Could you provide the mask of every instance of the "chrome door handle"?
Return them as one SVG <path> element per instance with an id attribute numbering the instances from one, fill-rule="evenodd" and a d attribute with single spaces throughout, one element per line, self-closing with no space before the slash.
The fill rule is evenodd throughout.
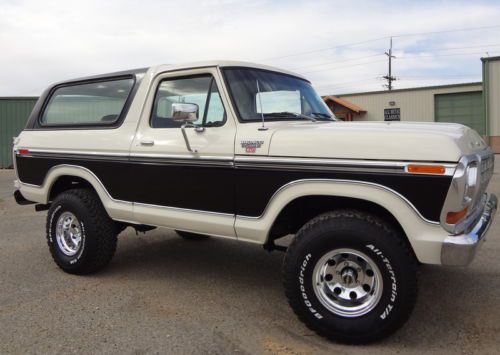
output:
<path id="1" fill-rule="evenodd" d="M 153 146 L 154 144 L 154 140 L 146 139 L 143 140 L 141 140 L 140 143 L 142 146 Z"/>

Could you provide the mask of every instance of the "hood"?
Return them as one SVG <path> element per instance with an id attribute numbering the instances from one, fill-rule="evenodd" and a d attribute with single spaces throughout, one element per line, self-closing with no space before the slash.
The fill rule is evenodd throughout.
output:
<path id="1" fill-rule="evenodd" d="M 424 161 L 456 162 L 464 155 L 470 154 L 486 148 L 486 144 L 477 132 L 463 125 L 447 123 L 387 122 L 346 122 L 338 121 L 329 123 L 300 123 L 279 128 L 273 132 L 269 152 L 269 156 L 283 156 L 329 158 Z"/>

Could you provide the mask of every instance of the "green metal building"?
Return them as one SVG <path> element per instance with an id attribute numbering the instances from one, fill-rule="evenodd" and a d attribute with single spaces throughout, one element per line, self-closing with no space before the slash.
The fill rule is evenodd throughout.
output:
<path id="1" fill-rule="evenodd" d="M 340 98 L 353 103 L 363 109 L 364 113 L 354 116 L 354 120 L 370 121 L 379 120 L 387 120 L 386 114 L 387 110 L 395 110 L 397 114 L 396 120 L 401 121 L 424 122 L 452 122 L 466 125 L 476 130 L 482 135 L 486 135 L 486 125 L 483 101 L 483 87 L 482 82 L 469 83 L 433 86 L 379 91 L 339 95 Z"/>
<path id="2" fill-rule="evenodd" d="M 24 128 L 27 120 L 38 98 L 36 97 L 0 97 L 0 168 L 8 168 L 12 166 L 12 143 L 13 137 L 17 136 Z"/>
<path id="3" fill-rule="evenodd" d="M 346 103 L 354 104 L 358 111 L 352 113 L 353 121 L 373 121 L 394 120 L 386 114 L 395 112 L 395 120 L 401 121 L 434 122 L 451 122 L 463 124 L 474 129 L 482 135 L 495 153 L 500 154 L 500 56 L 481 58 L 483 82 L 479 82 L 434 86 L 379 91 L 352 93 L 325 97 L 327 98 L 338 97 Z M 332 107 L 332 109 L 342 109 L 346 108 Z"/>

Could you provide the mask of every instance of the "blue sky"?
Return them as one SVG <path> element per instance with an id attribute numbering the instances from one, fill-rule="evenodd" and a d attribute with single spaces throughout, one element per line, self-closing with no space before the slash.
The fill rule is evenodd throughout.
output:
<path id="1" fill-rule="evenodd" d="M 393 73 L 397 78 L 395 88 L 481 81 L 481 56 L 500 55 L 500 1 L 273 1 L 269 0 L 167 1 L 88 0 L 78 1 L 42 0 L 10 1 L 0 0 L 0 96 L 37 95 L 52 82 L 82 76 L 157 64 L 210 59 L 229 59 L 255 61 L 292 70 L 309 78 L 321 94 L 335 94 L 383 89 L 381 77 L 387 73 L 387 61 L 383 54 L 389 46 L 389 36 L 393 36 L 394 56 Z M 499 26 L 466 31 L 431 33 L 449 30 Z"/>

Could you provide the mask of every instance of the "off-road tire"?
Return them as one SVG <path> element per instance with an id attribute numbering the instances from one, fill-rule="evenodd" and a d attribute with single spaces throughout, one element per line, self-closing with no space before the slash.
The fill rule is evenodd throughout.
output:
<path id="1" fill-rule="evenodd" d="M 205 240 L 209 238 L 211 238 L 207 235 L 206 235 L 194 233 L 183 231 L 176 230 L 176 233 L 182 238 L 186 240 L 194 241 L 198 241 Z"/>
<path id="2" fill-rule="evenodd" d="M 416 259 L 406 238 L 389 224 L 378 218 L 369 214 L 353 210 L 338 210 L 323 214 L 311 220 L 300 229 L 288 249 L 283 263 L 283 273 L 285 293 L 290 305 L 298 317 L 312 330 L 323 336 L 335 341 L 354 344 L 362 344 L 379 340 L 393 333 L 405 323 L 413 310 L 417 294 Z M 346 248 L 361 252 L 371 258 L 380 271 L 383 284 L 380 298 L 372 310 L 362 316 L 348 317 L 334 313 L 323 305 L 314 291 L 313 277 L 314 269 L 318 261 L 329 251 Z"/>
<path id="3" fill-rule="evenodd" d="M 64 271 L 71 274 L 87 274 L 99 271 L 109 263 L 115 252 L 117 244 L 117 237 L 118 231 L 115 223 L 108 215 L 96 193 L 92 190 L 88 189 L 73 189 L 61 193 L 54 199 L 48 212 L 46 228 L 47 242 L 52 256 L 56 264 Z M 71 256 L 65 255 L 59 246 L 56 239 L 56 231 L 58 219 L 63 212 L 70 212 L 78 219 L 81 225 L 82 242 L 81 246 L 76 255 Z"/>

